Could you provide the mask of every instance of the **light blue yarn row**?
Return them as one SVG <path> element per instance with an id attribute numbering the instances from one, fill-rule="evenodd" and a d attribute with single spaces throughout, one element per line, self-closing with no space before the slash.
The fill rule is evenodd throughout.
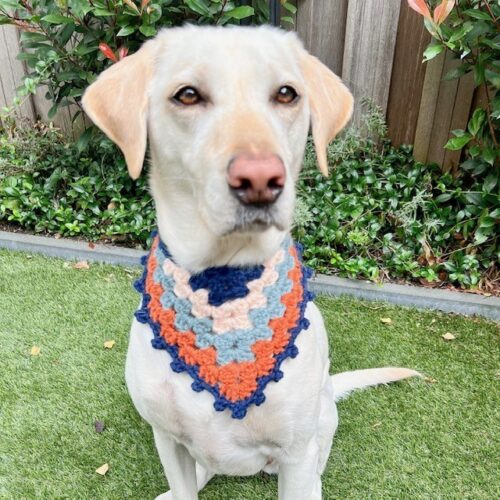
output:
<path id="1" fill-rule="evenodd" d="M 173 291 L 175 284 L 174 279 L 164 273 L 162 267 L 166 257 L 158 246 L 155 255 L 159 263 L 153 275 L 154 280 L 162 285 L 164 291 L 160 299 L 163 307 L 172 308 L 176 311 L 175 327 L 180 331 L 194 331 L 196 338 L 196 344 L 198 348 L 216 347 L 218 365 L 224 365 L 233 361 L 255 361 L 255 356 L 251 349 L 257 340 L 271 339 L 273 333 L 269 326 L 270 319 L 284 316 L 285 307 L 281 302 L 281 297 L 292 289 L 293 283 L 288 277 L 288 273 L 295 265 L 294 257 L 290 254 L 289 249 L 291 243 L 288 239 L 283 243 L 284 259 L 276 268 L 278 279 L 276 283 L 266 286 L 263 290 L 267 302 L 265 306 L 249 311 L 249 317 L 253 326 L 249 329 L 240 329 L 217 334 L 212 331 L 212 320 L 208 318 L 196 318 L 191 314 L 192 303 L 188 300 L 177 297 Z"/>

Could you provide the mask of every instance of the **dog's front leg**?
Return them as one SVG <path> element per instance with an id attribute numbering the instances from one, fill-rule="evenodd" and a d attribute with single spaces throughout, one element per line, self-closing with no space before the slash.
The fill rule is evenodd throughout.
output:
<path id="1" fill-rule="evenodd" d="M 177 442 L 169 435 L 165 432 L 153 429 L 155 442 L 171 491 L 170 490 L 172 500 L 198 500 L 198 491 L 196 478 L 195 461 L 186 448 L 181 444 Z"/>
<path id="2" fill-rule="evenodd" d="M 308 444 L 301 460 L 297 462 L 294 461 L 285 463 L 279 462 L 278 490 L 279 494 L 279 500 L 321 500 L 321 483 L 320 474 L 318 469 L 319 451 L 318 445 L 314 436 Z"/>

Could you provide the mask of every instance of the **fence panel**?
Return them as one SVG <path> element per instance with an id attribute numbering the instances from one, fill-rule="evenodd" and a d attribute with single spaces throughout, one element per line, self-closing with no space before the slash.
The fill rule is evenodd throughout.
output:
<path id="1" fill-rule="evenodd" d="M 345 44 L 343 62 L 342 77 L 351 90 L 358 101 L 363 97 L 370 97 L 386 112 L 390 85 L 401 0 L 349 0 L 348 5 Z M 354 124 L 359 122 L 360 111 L 359 105 L 355 107 Z"/>
<path id="2" fill-rule="evenodd" d="M 15 27 L 7 25 L 0 25 L 0 103 L 1 107 L 10 107 L 16 95 L 16 90 L 22 83 L 25 72 L 24 64 L 16 58 L 20 50 L 19 45 L 17 29 Z M 36 117 L 32 101 L 29 95 L 15 111 L 17 116 L 32 120 Z"/>
<path id="3" fill-rule="evenodd" d="M 403 1 L 401 6 L 390 88 L 387 112 L 387 120 L 389 135 L 396 145 L 413 143 L 415 136 L 426 69 L 426 65 L 422 63 L 422 55 L 431 38 L 424 26 L 421 16 L 408 7 L 407 1 Z"/>
<path id="4" fill-rule="evenodd" d="M 341 75 L 344 51 L 344 44 L 346 24 L 348 0 L 304 0 L 298 2 L 298 10 L 296 20 L 296 29 L 306 48 L 323 62 L 338 75 Z"/>

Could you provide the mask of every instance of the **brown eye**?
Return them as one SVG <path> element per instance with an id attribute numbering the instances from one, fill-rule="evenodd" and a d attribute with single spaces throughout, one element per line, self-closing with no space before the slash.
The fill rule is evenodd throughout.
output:
<path id="1" fill-rule="evenodd" d="M 289 104 L 295 101 L 298 97 L 297 93 L 292 87 L 288 86 L 284 86 L 280 88 L 275 96 L 275 101 L 281 104 Z"/>
<path id="2" fill-rule="evenodd" d="M 199 93 L 195 88 L 191 87 L 182 87 L 172 98 L 177 102 L 187 106 L 195 105 L 203 101 L 203 100 Z"/>

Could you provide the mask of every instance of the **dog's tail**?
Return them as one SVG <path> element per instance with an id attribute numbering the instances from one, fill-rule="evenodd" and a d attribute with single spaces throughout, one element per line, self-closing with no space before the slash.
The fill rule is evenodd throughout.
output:
<path id="1" fill-rule="evenodd" d="M 382 384 L 386 384 L 415 376 L 421 377 L 422 375 L 418 372 L 407 368 L 389 367 L 377 368 L 343 372 L 330 376 L 333 386 L 335 401 L 342 399 L 354 390 Z"/>

